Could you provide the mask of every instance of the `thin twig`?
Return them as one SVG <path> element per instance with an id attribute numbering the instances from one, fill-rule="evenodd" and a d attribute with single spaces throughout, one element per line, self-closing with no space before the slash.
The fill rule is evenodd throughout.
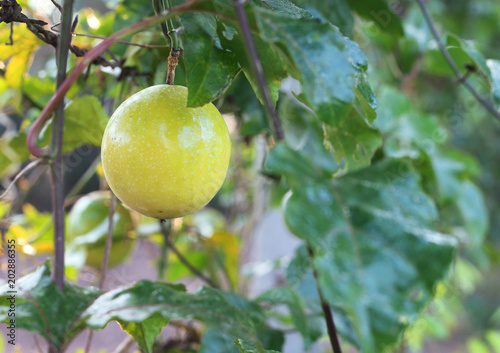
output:
<path id="1" fill-rule="evenodd" d="M 253 39 L 250 26 L 244 9 L 243 4 L 240 0 L 233 0 L 238 20 L 248 52 L 254 73 L 257 79 L 260 92 L 262 96 L 268 117 L 272 124 L 277 140 L 280 141 L 284 139 L 283 129 L 279 118 L 273 103 L 271 95 L 268 87 L 263 68 L 262 63 L 259 57 L 258 52 Z"/>
<path id="2" fill-rule="evenodd" d="M 88 333 L 84 350 L 84 353 L 89 353 L 90 351 L 90 347 L 92 342 L 93 336 L 93 332 L 89 327 L 89 329 Z"/>
<path id="3" fill-rule="evenodd" d="M 168 46 L 164 45 L 152 45 L 142 44 L 126 41 L 116 41 L 116 44 L 122 44 L 131 46 L 135 46 L 147 49 L 155 49 L 168 48 Z M 105 40 L 107 38 L 100 36 L 87 34 L 73 33 L 73 36 L 87 37 L 90 38 Z"/>
<path id="4" fill-rule="evenodd" d="M 207 277 L 201 272 L 193 265 L 189 261 L 176 247 L 170 238 L 170 230 L 166 228 L 165 223 L 161 219 L 160 224 L 161 231 L 165 242 L 173 253 L 176 255 L 181 262 L 183 264 L 196 276 L 209 285 L 214 288 L 219 288 L 219 286 L 209 278 Z"/>
<path id="5" fill-rule="evenodd" d="M 433 35 L 442 54 L 452 70 L 459 80 L 472 94 L 480 103 L 498 119 L 500 120 L 500 111 L 496 109 L 494 105 L 480 94 L 471 84 L 468 80 L 464 78 L 462 74 L 453 60 L 445 47 L 438 33 L 435 25 L 431 17 L 423 0 L 416 0 Z"/>
<path id="6" fill-rule="evenodd" d="M 113 352 L 114 353 L 125 353 L 129 352 L 129 351 L 135 343 L 135 340 L 130 336 L 129 336 L 123 340 Z"/>
<path id="7" fill-rule="evenodd" d="M 9 192 L 12 188 L 25 174 L 38 166 L 45 161 L 42 159 L 36 159 L 30 163 L 19 172 L 14 179 L 9 185 L 5 191 L 0 196 L 0 200 L 4 198 Z"/>
<path id="8" fill-rule="evenodd" d="M 63 10 L 60 4 L 55 1 L 56 0 L 51 0 L 51 1 L 56 8 L 57 8 L 62 14 Z"/>
<path id="9" fill-rule="evenodd" d="M 112 244 L 113 235 L 114 221 L 113 223 L 116 204 L 116 197 L 111 191 L 110 207 L 109 211 L 108 224 L 108 230 L 105 245 L 105 251 L 101 271 L 101 277 L 99 283 L 99 288 L 103 290 L 103 287 L 107 272 L 110 253 L 111 248 Z"/>

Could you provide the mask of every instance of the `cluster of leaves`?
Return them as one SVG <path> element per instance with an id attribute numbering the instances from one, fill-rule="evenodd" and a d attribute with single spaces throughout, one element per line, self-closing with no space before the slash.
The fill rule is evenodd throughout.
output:
<path id="1" fill-rule="evenodd" d="M 444 120 L 438 116 L 447 110 L 440 101 L 429 108 L 408 99 L 408 90 L 433 102 L 432 94 L 442 96 L 419 81 L 409 90 L 406 85 L 418 69 L 433 79 L 452 80 L 452 72 L 433 45 L 416 6 L 401 3 L 399 8 L 390 7 L 386 1 L 316 1 L 252 0 L 244 5 L 269 88 L 284 128 L 285 138 L 269 151 L 263 169 L 280 180 L 275 187 L 283 192 L 283 213 L 289 230 L 305 243 L 296 252 L 287 269 L 286 283 L 249 301 L 234 293 L 205 287 L 188 294 L 183 286 L 144 281 L 106 293 L 68 283 L 64 292 L 58 291 L 50 280 L 47 264 L 21 281 L 19 327 L 40 333 L 55 349 L 61 349 L 83 328 L 101 329 L 114 319 L 149 353 L 161 328 L 171 320 L 196 319 L 209 327 L 202 340 L 199 352 L 258 352 L 281 349 L 284 333 L 267 327 L 267 318 L 275 318 L 281 330 L 290 327 L 301 334 L 307 349 L 327 332 L 313 272 L 326 302 L 332 307 L 340 337 L 365 353 L 394 351 L 406 329 L 418 321 L 423 310 L 440 302 L 440 291 L 455 259 L 473 269 L 490 262 L 483 243 L 489 227 L 484 197 L 474 180 L 481 174 L 476 159 L 452 145 L 456 133 L 453 110 Z M 182 29 L 184 52 L 175 82 L 189 87 L 188 106 L 198 106 L 217 100 L 223 112 L 233 112 L 240 123 L 239 134 L 250 138 L 261 133 L 272 135 L 261 104 L 261 95 L 232 2 L 227 0 L 193 2 L 191 8 L 177 19 Z M 164 82 L 167 49 L 116 46 L 111 49 L 112 55 L 125 58 L 125 67 L 133 67 L 138 76 L 125 80 L 100 67 L 74 85 L 66 111 L 64 152 L 70 152 L 82 144 L 99 146 L 108 115 L 103 106 L 122 99 L 142 87 Z M 30 58 L 41 43 L 21 26 L 14 27 L 14 46 L 0 54 L 0 61 L 10 60 L 0 81 L 0 100 L 26 119 L 18 118 L 18 125 L 3 134 L 0 156 L 0 176 L 11 176 L 28 157 L 23 141 L 24 130 L 53 92 L 53 69 L 46 68 L 45 77 L 26 76 Z M 176 240 L 180 249 L 195 249 L 186 256 L 192 263 L 212 274 L 224 266 L 231 287 L 237 288 L 238 237 L 211 223 L 207 235 L 200 226 L 193 236 L 187 232 Z M 500 107 L 500 61 L 486 60 L 472 43 L 452 34 L 446 34 L 445 43 L 451 56 L 467 75 L 467 67 L 474 66 L 473 83 Z M 100 17 L 101 25 L 90 33 L 104 37 L 153 13 L 151 5 L 130 0 L 122 0 L 114 12 Z M 452 327 L 452 319 L 428 313 L 423 318 L 435 326 L 415 325 L 405 336 L 417 349 L 426 333 L 439 326 L 447 333 Z M 49 238 L 50 227 L 35 237 L 20 235 L 30 224 L 40 226 L 25 206 L 24 215 L 17 220 L 9 232 L 36 247 Z M 163 41 L 158 28 L 136 34 L 129 40 L 143 44 L 159 44 Z M 157 225 L 144 220 L 135 223 L 138 236 L 159 237 Z M 189 273 L 179 261 L 168 267 L 167 279 L 175 282 Z M 78 29 L 91 32 L 85 24 L 86 15 L 95 17 L 95 13 L 83 11 Z M 367 59 L 362 50 L 367 42 L 374 46 Z M 80 47 L 92 46 L 92 39 L 78 39 Z M 1 40 L 7 41 L 10 29 L 2 27 Z M 479 350 L 481 340 L 470 342 L 471 351 Z M 379 68 L 367 77 L 368 63 Z M 0 307 L 0 318 L 5 320 L 7 307 Z M 490 342 L 497 342 L 493 331 L 486 336 Z M 222 264 L 213 261 L 222 257 Z"/>

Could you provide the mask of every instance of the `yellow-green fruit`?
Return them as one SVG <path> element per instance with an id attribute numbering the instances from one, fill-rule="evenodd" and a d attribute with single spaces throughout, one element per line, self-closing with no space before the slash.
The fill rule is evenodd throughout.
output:
<path id="1" fill-rule="evenodd" d="M 120 105 L 109 121 L 104 134 L 101 154 L 104 173 L 109 186 L 122 202 L 138 212 L 150 217 L 165 219 L 181 217 L 199 210 L 211 200 L 220 188 L 225 178 L 229 164 L 231 143 L 227 127 L 218 110 L 210 103 L 202 107 L 194 108 L 186 108 L 188 92 L 186 87 L 169 85 L 156 85 L 143 90 L 133 95 Z"/>
<path id="2" fill-rule="evenodd" d="M 74 205 L 68 216 L 66 223 L 66 232 L 68 242 L 79 247 L 85 247 L 87 252 L 86 265 L 97 268 L 101 268 L 104 256 L 105 246 L 105 240 L 108 230 L 109 222 L 110 192 L 93 192 L 79 199 Z M 108 264 L 109 268 L 115 266 L 122 262 L 129 254 L 132 248 L 133 242 L 130 236 L 133 225 L 130 212 L 121 205 L 117 205 L 115 211 L 113 225 L 113 240 Z"/>

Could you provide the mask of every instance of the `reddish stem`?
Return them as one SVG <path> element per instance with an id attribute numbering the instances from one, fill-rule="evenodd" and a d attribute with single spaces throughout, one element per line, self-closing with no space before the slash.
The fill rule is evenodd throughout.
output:
<path id="1" fill-rule="evenodd" d="M 142 30 L 150 27 L 158 23 L 181 13 L 189 10 L 189 7 L 201 1 L 199 0 L 191 0 L 171 9 L 166 13 L 156 16 L 152 16 L 119 31 L 104 40 L 86 53 L 78 64 L 71 72 L 54 95 L 52 97 L 32 126 L 27 137 L 27 147 L 31 154 L 37 157 L 48 157 L 49 153 L 46 148 L 40 148 L 37 144 L 37 139 L 44 125 L 48 121 L 58 105 L 62 103 L 65 95 L 83 72 L 94 60 L 105 52 L 115 43 L 121 39 Z"/>

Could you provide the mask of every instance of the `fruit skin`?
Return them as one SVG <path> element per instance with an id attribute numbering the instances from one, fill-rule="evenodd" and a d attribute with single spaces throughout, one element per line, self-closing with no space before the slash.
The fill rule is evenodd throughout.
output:
<path id="1" fill-rule="evenodd" d="M 105 192 L 97 191 L 84 196 L 75 203 L 67 218 L 66 225 L 67 241 L 77 246 L 85 247 L 87 254 L 86 265 L 99 269 L 101 268 L 104 256 L 106 234 L 107 236 L 110 202 L 110 192 Z M 121 205 L 117 204 L 115 211 L 113 226 L 113 240 L 108 264 L 109 268 L 120 264 L 129 254 L 133 246 L 132 235 L 133 224 L 130 212 Z"/>
<path id="2" fill-rule="evenodd" d="M 157 85 L 145 89 L 135 94 L 122 103 L 112 116 L 104 133 L 101 154 L 104 173 L 109 186 L 122 202 L 143 215 L 160 219 L 168 219 L 180 217 L 193 213 L 205 206 L 215 195 L 222 185 L 229 165 L 231 142 L 227 127 L 222 117 L 214 105 L 210 103 L 202 107 L 194 108 L 186 108 L 188 92 L 186 87 L 170 85 Z"/>

